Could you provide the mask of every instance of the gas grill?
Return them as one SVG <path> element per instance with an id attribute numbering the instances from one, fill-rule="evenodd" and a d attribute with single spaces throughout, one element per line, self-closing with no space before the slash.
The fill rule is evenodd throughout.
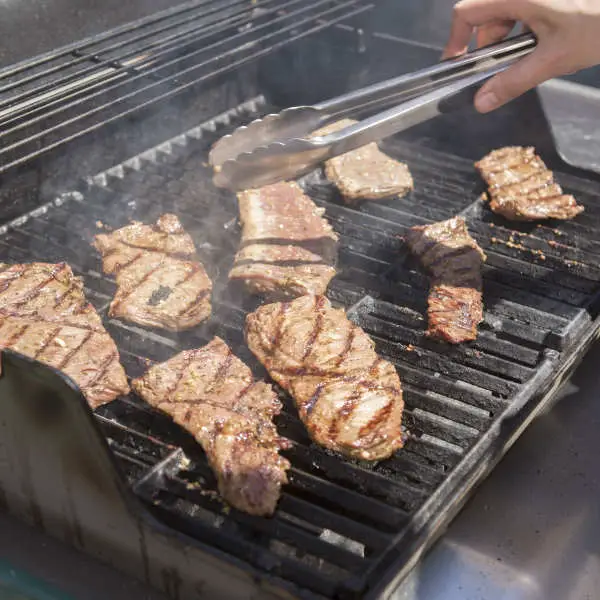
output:
<path id="1" fill-rule="evenodd" d="M 473 490 L 555 392 L 599 334 L 600 242 L 595 234 L 600 224 L 600 192 L 594 176 L 565 167 L 555 154 L 534 96 L 526 98 L 490 117 L 444 117 L 381 143 L 384 152 L 409 164 L 416 190 L 405 198 L 347 207 L 320 171 L 309 174 L 300 183 L 340 235 L 337 272 L 327 296 L 375 340 L 378 352 L 397 366 L 405 394 L 406 446 L 392 458 L 374 465 L 343 459 L 311 443 L 289 397 L 279 389 L 284 410 L 275 423 L 292 445 L 284 453 L 293 465 L 274 518 L 257 518 L 226 508 L 216 493 L 216 480 L 195 440 L 132 394 L 99 408 L 92 417 L 81 395 L 50 369 L 11 353 L 4 353 L 0 393 L 0 505 L 161 588 L 174 598 L 277 596 L 351 598 L 388 596 L 457 512 Z M 308 103 L 393 74 L 394 63 L 384 58 L 402 52 L 406 70 L 436 60 L 436 53 L 374 30 L 371 4 L 358 0 L 264 1 L 195 1 L 0 72 L 0 170 L 9 200 L 1 207 L 0 260 L 12 262 L 68 262 L 84 280 L 87 296 L 104 319 L 130 378 L 186 348 L 200 347 L 219 334 L 259 378 L 268 376 L 243 343 L 244 318 L 261 303 L 226 281 L 240 237 L 236 196 L 213 186 L 206 156 L 213 142 L 248 120 L 290 104 Z M 152 331 L 105 317 L 115 288 L 90 243 L 97 232 L 139 220 L 149 223 L 165 212 L 175 212 L 193 238 L 214 285 L 212 319 L 188 332 Z M 488 257 L 484 270 L 485 319 L 476 342 L 451 347 L 425 337 L 428 280 L 401 240 L 409 227 L 448 218 L 461 214 Z M 536 145 L 567 193 L 573 193 L 586 209 L 573 223 L 513 225 L 490 213 L 480 198 L 483 188 L 471 160 L 504 143 Z M 527 124 L 515 122 L 522 113 L 533 115 Z"/>

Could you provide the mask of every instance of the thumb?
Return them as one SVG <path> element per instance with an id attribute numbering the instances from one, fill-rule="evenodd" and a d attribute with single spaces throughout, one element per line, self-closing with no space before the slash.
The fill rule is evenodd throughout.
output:
<path id="1" fill-rule="evenodd" d="M 475 108 L 482 113 L 487 113 L 503 105 L 545 81 L 562 73 L 559 68 L 556 53 L 549 51 L 539 46 L 532 54 L 520 60 L 515 64 L 486 82 L 478 92 L 475 98 Z"/>

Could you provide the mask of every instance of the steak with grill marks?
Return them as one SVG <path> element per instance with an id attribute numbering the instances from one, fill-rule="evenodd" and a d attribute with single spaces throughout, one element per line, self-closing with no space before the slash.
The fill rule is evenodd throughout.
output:
<path id="1" fill-rule="evenodd" d="M 244 191 L 238 194 L 242 232 L 241 244 L 229 276 L 232 281 L 242 281 L 251 293 L 263 294 L 272 299 L 291 298 L 311 293 L 323 293 L 336 272 L 333 265 L 336 256 L 337 236 L 323 216 L 323 209 L 318 208 L 295 182 L 281 182 L 258 189 Z"/>
<path id="2" fill-rule="evenodd" d="M 376 200 L 396 195 L 404 196 L 414 188 L 413 179 L 407 165 L 392 158 L 380 150 L 376 143 L 372 143 L 325 161 L 325 173 L 327 177 L 338 189 L 348 204 L 354 204 L 362 200 Z M 325 136 L 350 126 L 357 122 L 350 119 L 344 119 L 317 130 L 311 137 Z"/>
<path id="3" fill-rule="evenodd" d="M 237 358 L 220 338 L 216 337 L 203 348 L 183 351 L 164 363 L 153 366 L 144 376 L 132 382 L 133 388 L 148 403 L 167 414 L 178 424 L 190 432 L 202 446 L 217 477 L 220 494 L 231 505 L 250 514 L 267 516 L 273 513 L 278 502 L 282 485 L 287 482 L 286 470 L 291 466 L 288 461 L 279 455 L 279 450 L 287 447 L 286 441 L 279 436 L 271 419 L 280 412 L 281 404 L 271 386 L 261 381 L 254 381 L 249 368 Z"/>
<path id="4" fill-rule="evenodd" d="M 293 396 L 300 416 L 311 436 L 318 444 L 351 457 L 371 461 L 386 458 L 403 445 L 401 427 L 403 403 L 400 381 L 394 366 L 376 354 L 373 342 L 362 329 L 348 319 L 343 309 L 334 309 L 326 297 L 306 295 L 291 302 L 276 303 L 262 306 L 248 316 L 246 322 L 246 336 L 249 347 L 267 369 L 272 378 Z"/>
<path id="5" fill-rule="evenodd" d="M 79 386 L 91 407 L 95 408 L 129 392 L 126 375 L 120 363 L 117 349 L 95 310 L 86 300 L 81 279 L 75 276 L 67 264 L 32 263 L 11 265 L 0 262 L 0 348 L 13 350 L 60 370 L 67 375 Z"/>
<path id="6" fill-rule="evenodd" d="M 564 194 L 561 188 L 555 181 L 552 173 L 536 153 L 534 147 L 506 147 L 493 151 L 474 164 L 488 185 L 491 210 L 510 220 L 523 221 L 532 221 L 552 218 L 565 220 L 573 218 L 583 211 L 584 207 L 578 204 L 572 195 Z"/>
<path id="7" fill-rule="evenodd" d="M 185 232 L 176 215 L 165 214 L 152 226 L 136 222 L 108 234 L 102 234 L 95 237 L 94 245 L 102 256 L 104 272 L 115 276 L 118 288 L 109 310 L 110 317 L 119 317 L 146 326 L 162 328 L 174 331 L 188 329 L 207 319 L 211 313 L 210 299 L 212 284 L 203 266 L 195 257 L 195 246 L 190 236 Z"/>
<path id="8" fill-rule="evenodd" d="M 411 250 L 431 273 L 432 278 L 428 301 L 428 335 L 456 344 L 476 339 L 478 324 L 483 320 L 482 289 L 482 266 L 486 257 L 482 250 L 469 234 L 464 219 L 459 216 L 445 221 L 423 226 L 416 226 L 410 229 L 406 241 Z"/>

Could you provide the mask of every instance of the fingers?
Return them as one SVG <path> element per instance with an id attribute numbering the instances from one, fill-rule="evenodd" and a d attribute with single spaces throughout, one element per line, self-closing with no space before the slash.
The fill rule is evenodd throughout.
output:
<path id="1" fill-rule="evenodd" d="M 489 45 L 500 41 L 506 38 L 506 37 L 514 27 L 514 21 L 496 21 L 481 26 L 477 28 L 477 46 L 480 47 Z"/>
<path id="2" fill-rule="evenodd" d="M 475 29 L 480 26 L 497 21 L 505 22 L 509 21 L 513 22 L 521 19 L 518 8 L 514 8 L 520 4 L 514 0 L 462 0 L 455 5 L 450 35 L 444 53 L 444 58 L 457 56 L 465 52 Z"/>
<path id="3" fill-rule="evenodd" d="M 492 78 L 480 89 L 475 98 L 475 106 L 478 111 L 484 113 L 490 112 L 538 85 L 543 82 L 562 73 L 554 51 L 539 47 L 532 54 L 520 60 L 513 66 Z"/>
<path id="4" fill-rule="evenodd" d="M 461 2 L 455 6 L 449 39 L 444 50 L 443 58 L 451 58 L 465 53 L 474 31 L 474 25 L 464 18 L 463 14 L 459 9 Z"/>

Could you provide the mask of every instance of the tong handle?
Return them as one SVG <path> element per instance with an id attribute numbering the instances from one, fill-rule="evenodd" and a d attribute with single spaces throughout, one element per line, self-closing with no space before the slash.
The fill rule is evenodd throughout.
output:
<path id="1" fill-rule="evenodd" d="M 442 114 L 450 112 L 472 104 L 475 90 L 483 81 L 507 68 L 508 64 L 502 65 L 466 76 L 396 106 L 334 133 L 320 138 L 314 138 L 314 142 L 328 148 L 329 157 L 337 156 L 400 132 Z"/>
<path id="2" fill-rule="evenodd" d="M 529 54 L 537 46 L 537 38 L 531 33 L 527 33 L 481 48 L 457 58 L 445 60 L 435 65 L 416 72 L 386 80 L 337 97 L 315 105 L 314 108 L 333 118 L 338 118 L 384 101 L 399 100 L 403 97 L 425 91 L 433 86 L 442 85 L 459 77 L 480 72 L 496 65 L 500 65 Z"/>

